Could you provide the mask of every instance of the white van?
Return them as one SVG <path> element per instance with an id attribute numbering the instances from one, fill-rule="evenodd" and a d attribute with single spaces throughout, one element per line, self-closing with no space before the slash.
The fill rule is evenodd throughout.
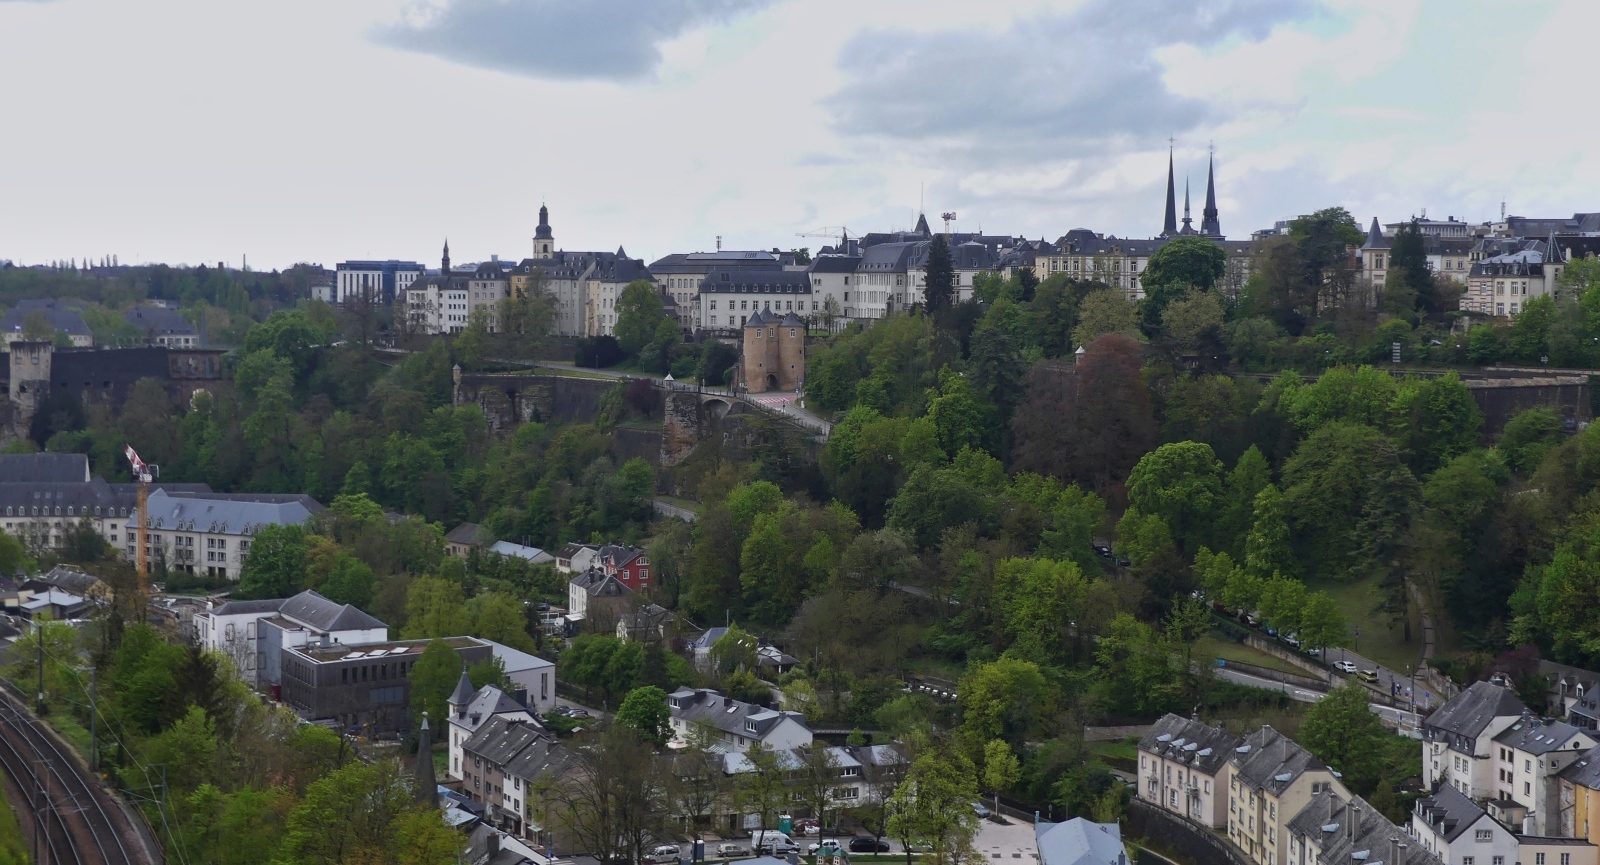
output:
<path id="1" fill-rule="evenodd" d="M 751 841 L 752 849 L 758 854 L 769 853 L 773 855 L 781 855 L 800 850 L 799 845 L 795 843 L 789 835 L 777 830 L 757 830 L 752 833 Z"/>

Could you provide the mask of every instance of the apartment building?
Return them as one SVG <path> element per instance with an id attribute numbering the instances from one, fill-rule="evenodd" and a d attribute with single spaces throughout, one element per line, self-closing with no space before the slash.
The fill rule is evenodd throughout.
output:
<path id="1" fill-rule="evenodd" d="M 194 615 L 195 632 L 201 646 L 231 658 L 246 681 L 260 689 L 279 682 L 279 654 L 283 649 L 311 645 L 368 645 L 388 640 L 388 625 L 351 605 L 336 603 L 314 591 L 307 590 L 290 598 L 228 601 L 220 605 L 208 600 L 206 609 Z"/>
<path id="2" fill-rule="evenodd" d="M 1289 865 L 1331 865 L 1335 863 L 1359 863 L 1363 865 L 1442 865 L 1438 858 L 1360 797 L 1342 796 L 1337 790 L 1323 789 L 1289 823 Z"/>
<path id="3" fill-rule="evenodd" d="M 525 704 L 493 685 L 474 690 L 464 669 L 457 684 L 447 702 L 448 717 L 445 723 L 448 753 L 447 774 L 452 778 L 463 780 L 469 777 L 468 767 L 463 762 L 465 743 L 476 735 L 483 726 L 498 718 L 534 723 L 534 715 Z"/>
<path id="4" fill-rule="evenodd" d="M 1139 742 L 1138 798 L 1213 829 L 1225 827 L 1228 821 L 1227 769 L 1230 759 L 1242 742 L 1240 738 L 1197 721 L 1169 713 L 1160 719 Z"/>
<path id="5" fill-rule="evenodd" d="M 1495 759 L 1494 796 L 1489 807 L 1499 819 L 1534 834 L 1549 835 L 1561 831 L 1559 773 L 1575 762 L 1589 749 L 1599 743 L 1592 733 L 1563 722 L 1525 715 L 1494 738 L 1492 746 Z"/>
<path id="6" fill-rule="evenodd" d="M 1227 836 L 1253 862 L 1263 865 L 1288 865 L 1289 841 L 1288 824 L 1317 793 L 1331 789 L 1347 800 L 1350 795 L 1329 767 L 1285 735 L 1266 725 L 1236 746 L 1229 759 Z"/>
<path id="7" fill-rule="evenodd" d="M 680 743 L 697 742 L 708 750 L 720 752 L 744 752 L 758 743 L 772 750 L 785 750 L 812 745 L 812 733 L 799 713 L 773 710 L 736 700 L 709 689 L 681 688 L 667 696 L 674 739 Z"/>
<path id="8" fill-rule="evenodd" d="M 1460 692 L 1427 717 L 1423 723 L 1423 783 L 1431 790 L 1441 783 L 1454 787 L 1469 798 L 1478 801 L 1495 797 L 1501 782 L 1496 773 L 1503 768 L 1496 758 L 1494 739 L 1527 715 L 1527 709 L 1508 688 L 1489 682 L 1477 682 Z"/>
<path id="9" fill-rule="evenodd" d="M 281 649 L 281 699 L 308 721 L 330 721 L 345 729 L 356 728 L 371 737 L 402 735 L 411 729 L 409 674 L 431 640 L 354 645 L 328 642 Z M 466 666 L 488 660 L 492 655 L 489 645 L 473 637 L 452 637 L 444 639 Z"/>

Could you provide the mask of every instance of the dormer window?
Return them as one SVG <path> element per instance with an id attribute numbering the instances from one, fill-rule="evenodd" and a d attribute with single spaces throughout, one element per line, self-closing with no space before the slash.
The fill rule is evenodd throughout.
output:
<path id="1" fill-rule="evenodd" d="M 745 730 L 752 733 L 756 731 L 756 726 L 754 722 L 746 720 L 745 725 Z"/>

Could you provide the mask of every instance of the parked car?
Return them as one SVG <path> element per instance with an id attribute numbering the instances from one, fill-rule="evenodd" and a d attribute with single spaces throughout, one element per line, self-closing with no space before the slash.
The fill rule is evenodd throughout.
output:
<path id="1" fill-rule="evenodd" d="M 676 845 L 661 845 L 654 848 L 648 856 L 648 861 L 662 865 L 679 862 L 680 856 L 680 848 Z"/>
<path id="2" fill-rule="evenodd" d="M 802 820 L 794 824 L 793 829 L 797 834 L 806 835 L 817 835 L 821 831 L 817 820 L 808 819 Z M 910 688 L 906 688 L 908 693 Z"/>
<path id="3" fill-rule="evenodd" d="M 1110 558 L 1112 555 L 1112 551 L 1109 546 L 1101 545 L 1096 545 L 1094 549 L 1097 554 L 1098 555 L 1105 558 Z"/>
<path id="4" fill-rule="evenodd" d="M 841 851 L 842 845 L 838 839 L 825 839 L 819 842 L 813 843 L 808 847 L 811 854 L 832 855 L 836 855 Z"/>
<path id="5" fill-rule="evenodd" d="M 569 717 L 576 719 L 585 719 L 590 717 L 590 713 L 586 709 L 579 707 L 569 707 L 566 713 Z"/>
<path id="6" fill-rule="evenodd" d="M 1114 562 L 1118 567 L 1131 567 L 1131 561 L 1122 557 L 1116 557 Z"/>
<path id="7" fill-rule="evenodd" d="M 1356 673 L 1357 678 L 1370 683 L 1376 683 L 1380 680 L 1376 670 L 1368 670 L 1364 669 Z"/>
<path id="8" fill-rule="evenodd" d="M 716 846 L 716 855 L 720 858 L 745 857 L 749 855 L 749 850 L 742 845 L 735 843 L 723 843 Z"/>
<path id="9" fill-rule="evenodd" d="M 1323 651 L 1321 647 L 1312 647 L 1305 650 L 1307 654 L 1313 657 L 1321 658 L 1323 654 Z"/>
<path id="10" fill-rule="evenodd" d="M 1283 641 L 1287 644 L 1296 649 L 1300 648 L 1301 643 L 1298 639 L 1296 634 L 1288 634 L 1283 637 Z"/>
<path id="11" fill-rule="evenodd" d="M 975 801 L 971 803 L 974 811 L 980 819 L 985 819 L 991 816 L 991 810 L 981 802 Z"/>
<path id="12" fill-rule="evenodd" d="M 1349 675 L 1353 675 L 1357 673 L 1359 669 L 1355 663 L 1347 660 L 1341 660 L 1333 664 L 1334 668 L 1341 672 Z"/>
<path id="13" fill-rule="evenodd" d="M 890 851 L 890 846 L 887 841 L 870 837 L 858 836 L 850 840 L 848 847 L 849 852 L 886 853 Z"/>

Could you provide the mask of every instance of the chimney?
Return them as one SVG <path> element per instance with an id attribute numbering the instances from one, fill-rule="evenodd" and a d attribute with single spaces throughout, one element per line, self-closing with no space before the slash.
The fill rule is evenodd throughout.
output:
<path id="1" fill-rule="evenodd" d="M 499 837 L 499 833 L 491 828 L 486 838 L 486 851 L 489 858 L 491 859 L 498 854 L 500 846 Z"/>
<path id="2" fill-rule="evenodd" d="M 520 704 L 526 707 L 528 702 L 527 690 L 524 688 L 519 688 L 514 691 L 513 694 L 514 699 Z"/>
<path id="3" fill-rule="evenodd" d="M 1529 811 L 1522 820 L 1522 834 L 1530 836 L 1535 835 L 1535 812 Z"/>
<path id="4" fill-rule="evenodd" d="M 1357 838 L 1359 833 L 1360 807 L 1352 801 L 1348 809 L 1347 832 L 1348 839 L 1353 844 Z"/>

